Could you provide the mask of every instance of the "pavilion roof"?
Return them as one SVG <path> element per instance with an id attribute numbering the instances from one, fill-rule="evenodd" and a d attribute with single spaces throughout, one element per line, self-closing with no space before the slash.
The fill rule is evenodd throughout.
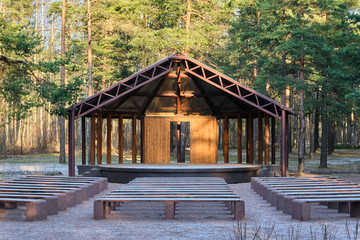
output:
<path id="1" fill-rule="evenodd" d="M 69 110 L 75 109 L 75 118 L 88 117 L 94 112 L 99 111 L 106 113 L 131 115 L 136 114 L 142 116 L 175 116 L 177 113 L 177 99 L 180 99 L 180 105 L 181 115 L 211 115 L 216 116 L 246 114 L 250 112 L 259 111 L 266 113 L 276 118 L 280 118 L 282 109 L 286 111 L 290 114 L 295 114 L 294 111 L 240 83 L 237 81 L 187 56 L 178 53 L 170 56 L 134 74 L 70 107 Z"/>

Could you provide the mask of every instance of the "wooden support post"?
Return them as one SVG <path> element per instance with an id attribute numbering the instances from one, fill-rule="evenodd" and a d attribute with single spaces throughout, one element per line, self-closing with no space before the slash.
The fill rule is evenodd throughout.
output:
<path id="1" fill-rule="evenodd" d="M 287 119 L 287 114 L 285 110 L 282 110 L 281 119 L 281 161 L 282 177 L 286 177 L 287 175 L 287 157 L 288 153 L 287 144 L 287 133 L 288 135 L 287 128 L 287 122 L 286 117 Z"/>
<path id="2" fill-rule="evenodd" d="M 123 162 L 123 116 L 124 115 L 120 114 L 119 119 L 118 136 L 118 161 L 121 165 Z"/>
<path id="3" fill-rule="evenodd" d="M 269 115 L 267 114 L 265 114 L 264 119 L 264 128 L 265 126 L 264 133 L 264 140 L 265 162 L 266 165 L 269 165 L 269 138 L 270 134 L 269 130 Z"/>
<path id="4" fill-rule="evenodd" d="M 246 139 L 245 137 L 246 141 L 246 163 L 249 163 L 249 136 L 248 138 L 249 134 L 249 117 L 247 117 L 246 120 L 245 128 L 246 134 Z"/>
<path id="5" fill-rule="evenodd" d="M 95 138 L 95 113 L 92 113 L 91 116 L 91 135 L 90 152 L 90 163 L 91 165 L 95 165 Z"/>
<path id="6" fill-rule="evenodd" d="M 143 115 L 140 120 L 141 122 L 141 157 L 140 155 L 141 159 L 141 163 L 145 163 L 144 158 L 144 150 L 145 152 L 144 145 L 144 137 L 145 131 L 144 133 L 145 129 L 145 121 Z"/>
<path id="7" fill-rule="evenodd" d="M 242 163 L 242 118 L 240 114 L 237 117 L 237 156 L 237 161 L 238 163 Z"/>
<path id="8" fill-rule="evenodd" d="M 132 117 L 132 163 L 136 163 L 137 152 L 136 139 L 137 135 L 136 137 L 136 117 L 138 117 L 134 114 Z"/>
<path id="9" fill-rule="evenodd" d="M 68 151 L 69 159 L 68 157 L 69 165 L 69 173 L 68 171 L 69 176 L 75 176 L 75 109 L 73 108 L 69 117 L 68 134 L 69 134 L 68 139 Z"/>
<path id="10" fill-rule="evenodd" d="M 81 120 L 81 132 L 82 148 L 82 165 L 86 165 L 86 121 L 85 117 L 82 117 Z"/>
<path id="11" fill-rule="evenodd" d="M 224 163 L 229 163 L 229 120 L 228 115 L 225 115 L 224 118 L 224 146 L 223 151 L 224 159 Z"/>
<path id="12" fill-rule="evenodd" d="M 252 113 L 249 113 L 248 128 L 248 162 L 249 164 L 253 164 L 254 158 L 254 133 L 253 118 Z"/>
<path id="13" fill-rule="evenodd" d="M 108 113 L 107 116 L 107 164 L 111 164 L 112 148 L 112 138 L 111 140 L 112 134 L 111 135 L 112 130 L 112 118 L 111 113 Z"/>
<path id="14" fill-rule="evenodd" d="M 276 128 L 275 123 L 275 119 L 276 118 L 272 117 L 271 126 L 271 160 L 272 164 L 275 164 L 276 163 L 275 159 L 276 155 L 275 153 L 276 147 L 276 134 L 275 132 Z"/>
<path id="15" fill-rule="evenodd" d="M 180 141 L 181 139 L 180 138 L 181 122 L 177 122 L 177 129 L 176 127 L 177 131 L 177 162 L 180 163 L 181 161 L 181 148 L 180 150 L 181 146 Z"/>
<path id="16" fill-rule="evenodd" d="M 262 113 L 259 113 L 258 116 L 258 164 L 263 164 L 263 124 L 262 117 L 263 119 Z"/>
<path id="17" fill-rule="evenodd" d="M 97 122 L 97 164 L 102 164 L 102 113 L 100 112 L 98 113 Z"/>

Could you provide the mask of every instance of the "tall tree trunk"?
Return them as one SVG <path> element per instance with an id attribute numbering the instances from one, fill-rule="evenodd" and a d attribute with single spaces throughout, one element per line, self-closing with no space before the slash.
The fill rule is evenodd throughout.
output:
<path id="1" fill-rule="evenodd" d="M 327 168 L 327 156 L 328 150 L 327 152 L 328 138 L 328 124 L 327 109 L 327 105 L 325 101 L 326 96 L 324 94 L 323 98 L 323 102 L 321 118 L 322 128 L 321 147 L 320 164 L 320 168 Z"/>
<path id="2" fill-rule="evenodd" d="M 59 116 L 60 136 L 60 155 L 59 162 L 62 163 L 66 163 L 65 152 L 65 120 L 64 116 Z M 66 32 L 65 25 L 66 21 L 65 20 L 66 4 L 66 0 L 62 0 L 62 18 L 61 39 L 61 53 L 64 60 L 65 54 L 65 36 Z M 61 83 L 61 84 L 65 85 L 65 67 L 62 63 L 60 71 Z M 60 103 L 63 105 L 66 103 Z"/>
<path id="3" fill-rule="evenodd" d="M 304 101 L 304 97 L 305 93 L 303 89 L 300 90 L 299 109 L 299 116 L 300 124 L 299 128 L 298 158 L 298 173 L 301 174 L 304 172 L 305 149 L 305 132 L 306 124 L 305 120 Z M 303 52 L 300 58 L 300 73 L 299 80 L 303 85 L 305 80 L 304 75 L 304 71 L 305 63 L 304 54 Z M 304 14 L 304 9 L 302 6 L 301 11 L 301 17 L 303 20 Z M 304 37 L 302 36 L 301 35 L 301 39 L 302 43 L 304 41 Z"/>
<path id="4" fill-rule="evenodd" d="M 332 154 L 334 151 L 335 139 L 335 135 L 334 131 L 335 123 L 333 120 L 328 120 L 328 155 L 332 155 Z"/>
<path id="5" fill-rule="evenodd" d="M 94 94 L 93 85 L 93 81 L 92 70 L 93 66 L 92 51 L 92 30 L 91 5 L 91 0 L 87 0 L 87 27 L 88 53 L 88 84 L 88 96 L 90 96 Z M 90 121 L 89 119 L 86 123 L 86 142 L 90 144 L 91 138 L 91 130 Z M 92 148 L 88 147 L 88 161 L 90 164 L 90 155 L 91 149 Z"/>
<path id="6" fill-rule="evenodd" d="M 314 126 L 315 126 L 314 122 L 315 116 L 315 111 L 317 110 L 313 110 L 313 114 L 311 116 L 310 114 L 309 125 L 310 142 L 310 146 L 309 157 L 310 158 L 312 159 L 314 156 L 314 144 L 315 146 L 314 141 Z"/>
<path id="7" fill-rule="evenodd" d="M 191 12 L 192 0 L 187 0 L 186 11 L 185 21 L 186 37 L 186 43 L 184 51 L 185 54 L 188 55 L 190 51 L 190 35 L 191 17 Z"/>
<path id="8" fill-rule="evenodd" d="M 355 121 L 355 117 L 353 108 L 352 107 L 351 118 L 351 148 L 353 149 L 355 147 L 356 143 L 356 134 Z"/>
<path id="9" fill-rule="evenodd" d="M 314 137 L 314 153 L 318 151 L 319 147 L 319 113 L 318 109 L 315 109 L 314 112 L 314 133 L 313 131 Z"/>

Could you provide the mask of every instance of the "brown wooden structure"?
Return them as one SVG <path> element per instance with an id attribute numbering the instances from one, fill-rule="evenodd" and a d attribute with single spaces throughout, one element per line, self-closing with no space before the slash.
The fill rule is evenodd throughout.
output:
<path id="1" fill-rule="evenodd" d="M 123 118 L 132 119 L 132 163 L 136 163 L 137 149 L 136 136 L 141 133 L 141 163 L 156 164 L 170 164 L 170 123 L 177 123 L 178 162 L 180 162 L 180 128 L 182 122 L 190 122 L 190 164 L 214 164 L 218 162 L 217 158 L 218 120 L 223 118 L 224 126 L 224 163 L 229 163 L 229 119 L 237 119 L 238 127 L 237 133 L 238 145 L 238 163 L 242 163 L 242 134 L 243 119 L 246 120 L 246 163 L 254 164 L 254 127 L 258 128 L 258 164 L 269 163 L 275 164 L 275 119 L 281 120 L 281 154 L 282 176 L 286 175 L 288 163 L 287 140 L 287 127 L 289 115 L 294 114 L 292 110 L 201 63 L 191 58 L 181 54 L 174 54 L 91 96 L 69 108 L 69 176 L 75 176 L 75 120 L 82 119 L 82 164 L 86 165 L 85 118 L 91 118 L 90 164 L 95 165 L 95 151 L 102 153 L 102 123 L 104 117 L 107 124 L 107 152 L 106 163 L 111 165 L 111 139 L 112 119 L 119 119 L 118 163 L 123 163 Z M 136 129 L 137 120 L 140 120 L 141 132 L 137 134 Z M 97 153 L 97 164 L 102 164 L 102 155 Z M 254 124 L 254 118 L 258 118 L 258 127 Z M 97 134 L 95 130 L 96 121 L 98 123 Z"/>

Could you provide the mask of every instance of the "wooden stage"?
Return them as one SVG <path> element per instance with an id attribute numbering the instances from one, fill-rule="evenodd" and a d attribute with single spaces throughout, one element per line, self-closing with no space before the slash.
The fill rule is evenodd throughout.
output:
<path id="1" fill-rule="evenodd" d="M 260 177 L 281 176 L 281 169 L 279 165 L 265 165 L 243 164 L 195 164 L 175 163 L 173 164 L 115 164 L 93 165 L 77 165 L 79 176 L 90 177 L 107 177 L 109 182 L 123 183 L 127 183 L 138 177 L 222 177 L 228 183 L 233 183 L 250 182 L 252 177 Z"/>

